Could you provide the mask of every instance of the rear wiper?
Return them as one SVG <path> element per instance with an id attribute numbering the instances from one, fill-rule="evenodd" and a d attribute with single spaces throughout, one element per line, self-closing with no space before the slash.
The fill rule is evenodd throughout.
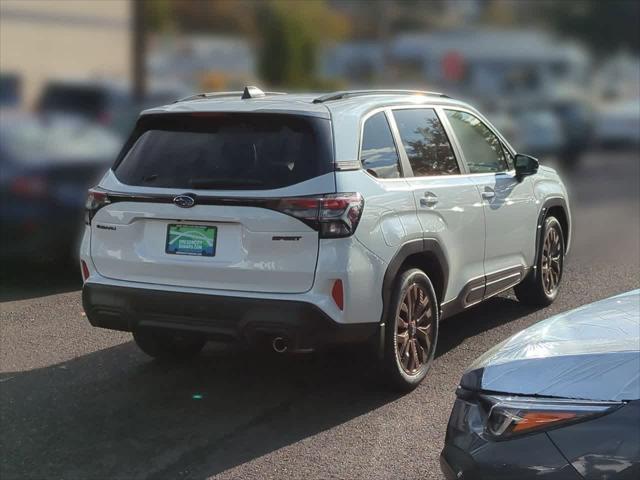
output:
<path id="1" fill-rule="evenodd" d="M 226 178 L 217 178 L 213 179 L 201 178 L 196 179 L 191 179 L 190 182 L 191 187 L 196 188 L 213 188 L 236 187 L 248 187 L 261 186 L 265 183 L 257 179 L 248 179 Z"/>
<path id="2" fill-rule="evenodd" d="M 141 180 L 145 183 L 151 182 L 157 180 L 158 176 L 158 174 L 151 174 L 153 175 L 144 176 Z"/>

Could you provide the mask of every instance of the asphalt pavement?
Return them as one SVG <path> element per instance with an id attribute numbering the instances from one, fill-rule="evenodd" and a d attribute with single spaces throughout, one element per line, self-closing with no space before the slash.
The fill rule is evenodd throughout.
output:
<path id="1" fill-rule="evenodd" d="M 440 479 L 438 461 L 456 385 L 466 366 L 485 350 L 520 330 L 551 315 L 640 286 L 640 156 L 637 152 L 591 153 L 579 170 L 568 176 L 574 216 L 574 240 L 558 300 L 550 307 L 535 311 L 517 303 L 511 291 L 441 324 L 436 361 L 422 386 L 404 397 L 384 390 L 376 380 L 367 350 L 356 348 L 303 356 L 274 356 L 211 344 L 197 360 L 177 365 L 157 364 L 140 352 L 127 334 L 91 328 L 81 310 L 78 274 L 67 266 L 3 266 L 0 292 L 0 479 L 22 478 L 98 479 L 115 478 L 325 479 L 334 478 L 386 479 Z"/>

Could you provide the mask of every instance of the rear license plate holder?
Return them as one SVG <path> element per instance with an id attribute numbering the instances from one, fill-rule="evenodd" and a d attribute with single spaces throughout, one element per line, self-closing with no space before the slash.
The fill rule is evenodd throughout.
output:
<path id="1" fill-rule="evenodd" d="M 181 224 L 168 224 L 165 246 L 165 253 L 169 254 L 195 256 L 213 257 L 216 253 L 217 233 L 217 226 Z"/>

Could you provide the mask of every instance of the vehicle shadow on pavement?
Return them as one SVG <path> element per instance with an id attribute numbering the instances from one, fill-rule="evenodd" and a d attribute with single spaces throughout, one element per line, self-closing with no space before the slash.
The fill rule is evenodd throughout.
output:
<path id="1" fill-rule="evenodd" d="M 527 306 L 514 299 L 500 296 L 492 298 L 470 309 L 443 321 L 440 325 L 438 335 L 438 343 L 435 357 L 437 358 L 454 349 L 469 338 L 517 320 L 528 315 L 537 310 L 536 308 Z"/>
<path id="2" fill-rule="evenodd" d="M 0 265 L 0 302 L 21 300 L 78 290 L 82 285 L 81 275 L 78 266 L 70 261 L 64 261 L 44 263 L 32 263 L 24 262 L 20 263 L 3 261 Z"/>
<path id="3" fill-rule="evenodd" d="M 362 347 L 298 356 L 279 356 L 217 345 L 209 346 L 198 359 L 178 364 L 164 364 L 152 361 L 140 352 L 132 341 L 58 364 L 25 372 L 9 372 L 0 375 L 0 453 L 0 478 L 25 478 L 101 479 L 106 478 L 183 478 L 204 479 L 320 433 L 395 401 L 400 397 L 384 389 L 375 377 L 376 371 L 371 368 L 371 352 Z M 509 298 L 499 297 L 444 322 L 441 327 L 437 356 L 442 356 L 468 338 L 525 316 L 532 310 Z M 309 452 L 311 462 L 317 453 Z"/>
<path id="4" fill-rule="evenodd" d="M 3 431 L 0 440 L 0 475 L 3 479 L 26 478 L 102 479 L 107 478 L 206 478 L 341 424 L 395 400 L 399 396 L 383 390 L 371 375 L 365 355 L 353 356 L 353 352 L 339 351 L 300 357 L 295 359 L 238 350 L 224 351 L 208 348 L 199 359 L 176 365 L 165 365 L 151 361 L 130 342 L 54 365 L 26 372 L 3 373 L 0 377 L 0 417 Z"/>

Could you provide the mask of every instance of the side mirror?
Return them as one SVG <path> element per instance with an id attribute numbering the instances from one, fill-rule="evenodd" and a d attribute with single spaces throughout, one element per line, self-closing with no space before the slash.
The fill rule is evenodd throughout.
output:
<path id="1" fill-rule="evenodd" d="M 520 179 L 526 176 L 532 175 L 537 173 L 539 167 L 539 163 L 537 159 L 528 155 L 522 154 L 516 154 L 514 160 L 516 176 Z"/>

